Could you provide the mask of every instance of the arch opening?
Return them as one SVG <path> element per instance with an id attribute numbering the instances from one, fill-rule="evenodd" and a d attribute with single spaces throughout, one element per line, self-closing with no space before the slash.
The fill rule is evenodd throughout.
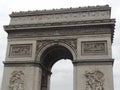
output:
<path id="1" fill-rule="evenodd" d="M 72 60 L 67 59 L 63 59 L 59 61 L 54 64 L 51 71 L 52 71 L 53 74 L 51 75 L 50 86 L 50 90 L 73 90 L 73 65 L 71 61 Z"/>
<path id="2" fill-rule="evenodd" d="M 42 71 L 41 87 L 41 90 L 50 90 L 50 82 L 51 74 L 51 70 L 54 64 L 58 61 L 62 59 L 67 60 L 68 59 L 72 61 L 73 60 L 73 56 L 70 50 L 67 48 L 61 45 L 56 44 L 52 46 L 47 48 L 42 54 L 40 60 L 41 65 L 43 66 Z"/>
<path id="3" fill-rule="evenodd" d="M 53 46 L 52 46 L 46 49 L 43 53 L 41 57 L 41 63 L 47 70 L 51 71 L 52 66 L 59 60 L 64 59 L 68 59 L 73 60 L 73 56 L 71 52 L 65 47 L 60 45 L 55 45 Z"/>

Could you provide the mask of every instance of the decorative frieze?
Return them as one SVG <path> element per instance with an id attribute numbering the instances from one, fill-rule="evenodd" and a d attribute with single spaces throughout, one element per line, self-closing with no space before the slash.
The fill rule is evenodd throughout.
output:
<path id="1" fill-rule="evenodd" d="M 75 27 L 61 28 L 48 28 L 44 29 L 44 28 L 36 30 L 37 29 L 33 30 L 35 29 L 31 30 L 26 31 L 28 30 L 20 30 L 22 31 L 18 33 L 20 34 L 16 34 L 19 32 L 17 30 L 13 32 L 10 32 L 9 36 L 7 37 L 10 38 L 25 38 L 38 37 L 49 36 L 47 37 L 60 36 L 71 36 L 75 35 L 73 36 L 78 35 L 84 35 L 99 34 L 109 34 L 113 32 L 112 30 L 106 27 L 102 27 L 98 26 L 97 27 L 91 26 L 93 27 Z M 31 26 L 27 26 L 30 28 L 30 27 L 32 28 Z"/>
<path id="2" fill-rule="evenodd" d="M 75 49 L 77 49 L 77 40 L 75 39 L 58 39 L 54 40 L 41 40 L 37 41 L 37 48 L 41 48 L 42 45 L 43 47 L 48 44 L 53 43 L 57 44 L 62 43 L 66 44 L 71 47 Z"/>
<path id="3" fill-rule="evenodd" d="M 21 71 L 14 71 L 10 74 L 12 75 L 9 81 L 9 90 L 24 90 L 24 73 Z"/>
<path id="4" fill-rule="evenodd" d="M 10 25 L 26 24 L 30 24 L 45 23 L 61 22 L 77 21 L 89 20 L 93 20 L 108 19 L 110 18 L 110 7 L 107 5 L 103 6 L 95 6 L 97 7 L 93 6 L 94 7 L 90 6 L 86 7 L 72 8 L 61 9 L 45 10 L 41 10 L 43 11 L 38 10 L 34 11 L 22 12 L 23 11 L 19 12 L 12 12 L 14 13 L 10 14 L 11 20 Z"/>
<path id="5" fill-rule="evenodd" d="M 28 57 L 32 56 L 32 44 L 11 44 L 10 47 L 9 57 Z"/>
<path id="6" fill-rule="evenodd" d="M 85 90 L 104 90 L 104 81 L 105 81 L 103 72 L 102 72 L 98 70 L 94 70 L 96 71 L 93 71 L 89 72 L 91 71 L 86 71 L 85 74 L 86 82 L 86 86 Z"/>
<path id="7" fill-rule="evenodd" d="M 59 22 L 72 21 L 79 21 L 88 20 L 103 19 L 109 19 L 110 15 L 109 14 L 110 11 L 94 11 L 90 12 L 80 12 L 78 13 L 79 12 L 75 13 L 59 14 L 54 14 L 48 15 L 50 14 L 46 15 L 41 15 L 35 16 L 37 15 L 33 16 L 22 17 L 12 18 L 11 19 L 10 25 L 25 24 L 31 24 L 35 23 L 33 24 L 40 23 L 49 23 L 53 22 L 51 23 L 55 22 Z"/>
<path id="8" fill-rule="evenodd" d="M 81 44 L 81 51 L 82 49 L 81 54 L 84 55 L 106 55 L 107 53 L 107 41 L 82 41 Z"/>

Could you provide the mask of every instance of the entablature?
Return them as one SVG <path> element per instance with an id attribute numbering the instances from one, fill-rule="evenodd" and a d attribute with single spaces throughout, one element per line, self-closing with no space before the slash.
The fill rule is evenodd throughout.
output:
<path id="1" fill-rule="evenodd" d="M 92 26 L 107 25 L 112 25 L 114 28 L 115 20 L 116 19 L 106 19 L 102 20 L 93 20 L 81 21 L 63 22 L 49 23 L 43 23 L 33 24 L 29 24 L 15 25 L 5 25 L 4 28 L 6 31 L 17 30 L 33 29 L 47 28 L 62 27 L 66 27 L 79 26 L 77 27 L 84 26 Z"/>

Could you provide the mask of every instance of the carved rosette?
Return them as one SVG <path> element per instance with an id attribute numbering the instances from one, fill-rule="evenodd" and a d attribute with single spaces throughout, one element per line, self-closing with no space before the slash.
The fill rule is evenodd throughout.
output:
<path id="1" fill-rule="evenodd" d="M 87 71 L 85 72 L 86 82 L 86 89 L 84 90 L 104 90 L 104 75 L 101 71 L 97 70 L 91 72 Z"/>
<path id="2" fill-rule="evenodd" d="M 58 44 L 59 46 L 59 43 L 62 43 L 67 45 L 73 49 L 76 54 L 77 46 L 77 40 L 75 39 L 60 39 L 58 40 L 38 40 L 37 42 L 36 51 L 36 55 L 38 55 L 38 54 L 41 50 L 41 49 L 47 45 L 54 43 L 52 44 Z"/>
<path id="3" fill-rule="evenodd" d="M 14 71 L 10 74 L 12 75 L 9 81 L 9 90 L 24 90 L 24 73 L 21 71 Z"/>

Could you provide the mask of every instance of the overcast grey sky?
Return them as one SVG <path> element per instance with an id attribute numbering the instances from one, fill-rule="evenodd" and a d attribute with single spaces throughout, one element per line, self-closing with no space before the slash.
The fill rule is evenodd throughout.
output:
<path id="1" fill-rule="evenodd" d="M 115 28 L 114 41 L 112 47 L 113 53 L 113 57 L 115 60 L 113 68 L 114 72 L 114 86 L 115 90 L 120 90 L 120 0 L 0 0 L 0 88 L 1 86 L 2 76 L 3 70 L 3 66 L 2 61 L 6 60 L 5 59 L 5 57 L 7 42 L 7 33 L 4 31 L 3 26 L 4 25 L 8 25 L 10 20 L 9 15 L 10 13 L 14 11 L 15 12 L 33 10 L 37 10 L 59 8 L 67 8 L 72 7 L 87 6 L 104 5 L 109 4 L 112 8 L 111 16 L 112 18 L 116 18 L 116 24 Z M 72 73 L 71 73 L 73 70 L 72 64 L 68 59 L 66 62 L 62 61 L 57 62 L 54 66 L 53 69 L 53 73 L 56 73 L 52 75 L 52 81 L 51 90 L 73 90 L 72 87 L 72 82 L 67 82 L 72 80 Z M 68 88 L 68 86 L 69 86 L 71 87 Z M 67 63 L 67 68 L 66 66 Z M 67 78 L 62 78 L 65 77 Z M 66 85 L 67 87 L 65 87 Z"/>

